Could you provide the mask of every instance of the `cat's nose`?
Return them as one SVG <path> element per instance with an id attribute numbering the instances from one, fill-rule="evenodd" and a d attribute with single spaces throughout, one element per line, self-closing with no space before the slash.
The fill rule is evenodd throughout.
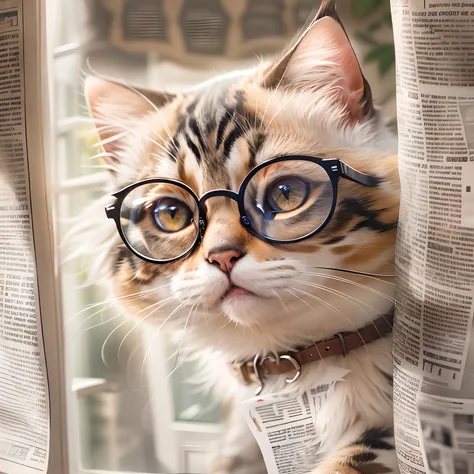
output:
<path id="1" fill-rule="evenodd" d="M 212 264 L 217 265 L 225 273 L 230 273 L 231 269 L 239 259 L 243 257 L 244 252 L 238 248 L 230 248 L 216 248 L 211 250 L 208 255 L 207 260 Z"/>

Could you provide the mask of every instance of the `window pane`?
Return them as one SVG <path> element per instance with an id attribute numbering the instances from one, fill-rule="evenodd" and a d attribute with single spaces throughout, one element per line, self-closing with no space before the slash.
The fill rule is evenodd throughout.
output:
<path id="1" fill-rule="evenodd" d="M 56 17 L 55 25 L 54 46 L 59 47 L 70 43 L 84 41 L 84 30 L 86 26 L 86 14 L 85 1 L 83 0 L 69 1 L 59 0 L 55 0 L 49 4 L 51 4 L 51 10 L 52 12 L 54 7 L 54 14 Z"/>
<path id="2" fill-rule="evenodd" d="M 85 176 L 90 174 L 104 171 L 102 158 L 93 158 L 100 150 L 94 146 L 98 139 L 95 130 L 93 126 L 81 123 L 79 116 L 72 127 L 67 127 L 65 131 L 57 135 L 57 170 L 59 178 L 63 180 Z"/>

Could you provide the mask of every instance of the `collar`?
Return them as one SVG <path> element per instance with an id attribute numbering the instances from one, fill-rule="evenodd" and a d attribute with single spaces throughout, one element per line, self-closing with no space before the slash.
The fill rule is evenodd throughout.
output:
<path id="1" fill-rule="evenodd" d="M 255 391 L 256 396 L 263 390 L 264 379 L 272 375 L 282 375 L 291 373 L 292 375 L 285 379 L 288 384 L 295 382 L 300 376 L 304 365 L 326 358 L 341 355 L 346 356 L 351 351 L 391 333 L 393 322 L 393 309 L 390 313 L 384 314 L 370 324 L 353 332 L 346 332 L 338 333 L 328 339 L 320 341 L 303 349 L 262 357 L 258 353 L 254 359 L 243 363 L 235 362 L 230 365 L 232 369 L 241 382 L 247 385 L 258 382 L 259 386 Z"/>

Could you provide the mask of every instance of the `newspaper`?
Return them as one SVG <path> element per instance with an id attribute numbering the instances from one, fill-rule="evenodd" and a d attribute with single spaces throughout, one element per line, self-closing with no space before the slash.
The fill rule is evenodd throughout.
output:
<path id="1" fill-rule="evenodd" d="M 280 391 L 276 393 L 255 397 L 242 404 L 243 414 L 252 432 L 258 443 L 264 459 L 268 474 L 306 474 L 321 462 L 327 454 L 323 446 L 318 425 L 318 414 L 326 401 L 333 393 L 335 384 L 343 379 L 348 374 L 349 370 L 331 366 L 327 366 L 325 375 L 318 379 L 318 385 L 300 393 Z"/>
<path id="2" fill-rule="evenodd" d="M 468 474 L 474 471 L 474 400 L 457 399 L 424 394 L 420 394 L 418 402 L 418 415 L 420 420 L 425 459 L 425 465 L 429 466 L 430 472 Z"/>
<path id="3" fill-rule="evenodd" d="M 474 430 L 465 429 L 473 426 L 474 406 L 474 351 L 471 339 L 474 303 L 474 2 L 415 0 L 391 0 L 396 52 L 399 147 L 399 166 L 401 186 L 401 201 L 396 263 L 397 271 L 396 321 L 394 329 L 394 400 L 395 438 L 401 473 L 469 474 L 473 472 L 474 454 Z"/>
<path id="4" fill-rule="evenodd" d="M 47 92 L 45 59 L 46 55 L 44 32 L 45 28 L 44 5 L 38 0 L 0 0 L 0 472 L 7 474 L 68 474 L 67 453 L 64 442 L 68 439 L 64 429 L 64 381 L 60 376 L 61 361 L 56 303 L 52 234 L 47 188 L 47 171 L 49 167 L 44 151 L 47 140 Z"/>

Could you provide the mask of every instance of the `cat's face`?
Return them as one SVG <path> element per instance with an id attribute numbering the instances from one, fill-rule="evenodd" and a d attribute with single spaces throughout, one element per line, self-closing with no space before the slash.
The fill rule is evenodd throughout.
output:
<path id="1" fill-rule="evenodd" d="M 199 245 L 183 259 L 164 264 L 149 263 L 130 253 L 115 235 L 110 256 L 113 280 L 118 294 L 125 295 L 169 285 L 142 299 L 129 302 L 129 310 L 147 315 L 143 309 L 171 293 L 173 304 L 166 306 L 165 316 L 179 306 L 176 313 L 189 317 L 195 311 L 192 324 L 218 330 L 233 321 L 236 331 L 244 327 L 275 334 L 282 331 L 291 316 L 295 326 L 318 327 L 333 329 L 348 330 L 365 322 L 360 314 L 350 323 L 327 309 L 332 306 L 339 312 L 354 311 L 354 295 L 364 291 L 338 280 L 339 275 L 322 270 L 317 267 L 347 268 L 376 273 L 392 273 L 398 204 L 398 179 L 393 140 L 380 125 L 372 107 L 370 94 L 349 43 L 337 22 L 327 17 L 315 23 L 292 50 L 280 62 L 251 71 L 222 76 L 186 94 L 175 96 L 145 93 L 148 100 L 136 92 L 96 79 L 89 80 L 86 90 L 93 115 L 102 127 L 100 131 L 114 174 L 116 189 L 149 177 L 172 178 L 189 186 L 198 197 L 209 191 L 220 189 L 236 191 L 249 172 L 258 164 L 273 157 L 287 155 L 307 155 L 324 158 L 338 158 L 360 171 L 378 178 L 381 184 L 371 188 L 342 179 L 339 183 L 335 215 L 322 232 L 297 244 L 272 245 L 249 233 L 242 224 L 236 202 L 226 197 L 213 197 L 206 201 L 207 227 Z M 156 196 L 172 196 L 181 202 L 161 200 L 158 215 L 156 209 L 139 222 L 154 236 L 156 253 L 187 247 L 190 239 L 188 223 L 193 215 L 193 203 L 167 184 L 149 186 L 147 193 Z M 299 181 L 291 181 L 295 165 L 283 162 L 274 165 L 259 178 L 263 193 L 275 205 L 297 208 L 304 192 Z M 366 315 L 389 309 L 387 299 L 374 297 L 374 291 L 390 294 L 391 288 L 383 285 L 362 297 Z M 300 235 L 306 219 L 290 218 L 282 221 L 275 237 Z M 313 206 L 326 206 L 324 192 L 316 190 L 310 201 Z M 371 281 L 353 279 L 356 284 L 368 287 Z M 282 193 L 284 189 L 290 192 L 290 199 Z M 304 167 L 297 172 L 304 177 Z"/>

